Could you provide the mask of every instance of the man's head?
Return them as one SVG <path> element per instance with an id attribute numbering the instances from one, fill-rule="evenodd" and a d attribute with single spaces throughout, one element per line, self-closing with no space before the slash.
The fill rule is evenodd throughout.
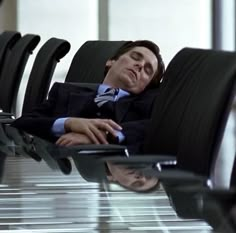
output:
<path id="1" fill-rule="evenodd" d="M 108 170 L 107 173 L 107 177 L 110 182 L 113 182 L 118 184 L 130 190 L 138 192 L 143 192 L 151 190 L 155 187 L 159 186 L 159 182 L 157 178 L 155 177 L 150 177 L 143 175 L 141 171 L 127 167 L 128 166 L 114 164 L 110 162 L 106 162 Z"/>
<path id="2" fill-rule="evenodd" d="M 159 47 L 154 43 L 150 41 L 144 40 L 139 40 L 141 41 L 128 42 L 123 45 L 116 53 L 114 56 L 107 61 L 106 66 L 104 83 L 109 85 L 115 87 L 121 88 L 129 92 L 134 94 L 138 94 L 142 92 L 147 86 L 157 86 L 162 78 L 165 68 L 163 61 L 161 57 Z"/>

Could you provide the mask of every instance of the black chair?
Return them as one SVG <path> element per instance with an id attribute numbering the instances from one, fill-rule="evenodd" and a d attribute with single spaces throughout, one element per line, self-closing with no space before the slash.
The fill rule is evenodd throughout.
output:
<path id="1" fill-rule="evenodd" d="M 153 117 L 148 130 L 148 136 L 144 146 L 144 152 L 148 154 L 164 154 L 173 155 L 176 159 L 176 166 L 170 169 L 170 165 L 175 161 L 162 161 L 156 164 L 156 170 L 149 173 L 160 178 L 179 216 L 185 218 L 198 218 L 205 219 L 214 227 L 221 223 L 221 219 L 222 215 L 208 215 L 209 208 L 205 206 L 209 202 L 210 196 L 213 197 L 215 192 L 217 197 L 213 201 L 217 207 L 217 200 L 227 200 L 227 191 L 218 196 L 218 189 L 229 189 L 221 181 L 220 177 L 226 175 L 220 171 L 226 169 L 220 166 L 224 164 L 228 160 L 233 162 L 235 151 L 231 154 L 226 153 L 222 154 L 221 148 L 228 119 L 235 94 L 236 60 L 236 54 L 231 52 L 195 49 L 186 48 L 180 51 L 172 60 L 167 69 L 159 95 L 154 106 Z M 212 189 L 216 190 L 212 193 Z"/>
<path id="2" fill-rule="evenodd" d="M 37 54 L 30 74 L 25 93 L 23 106 L 22 113 L 28 112 L 35 106 L 39 104 L 46 98 L 52 77 L 57 64 L 60 60 L 62 58 L 69 52 L 70 48 L 70 43 L 65 40 L 57 38 L 51 38 L 42 46 Z"/>
<path id="3" fill-rule="evenodd" d="M 65 82 L 69 82 L 92 83 L 101 83 L 104 78 L 104 68 L 107 60 L 112 57 L 116 50 L 128 41 L 87 41 L 81 46 L 75 55 L 73 59 L 66 77 Z"/>
<path id="4" fill-rule="evenodd" d="M 83 83 L 85 86 L 88 83 L 100 83 L 104 78 L 104 69 L 106 61 L 110 58 L 119 47 L 123 45 L 126 41 L 88 41 L 79 48 L 73 59 L 66 77 L 66 82 Z M 49 61 L 56 63 L 55 58 L 59 59 L 65 55 L 70 48 L 68 42 L 54 38 L 52 38 L 39 53 L 36 58 L 29 79 L 24 100 L 23 113 L 30 111 L 30 109 L 44 99 L 47 93 L 50 81 L 54 68 Z M 45 142 L 36 138 L 34 138 L 33 144 L 36 149 L 36 153 L 47 162 L 48 166 L 54 169 L 59 168 L 65 174 L 69 174 L 71 171 L 71 166 L 70 161 L 66 158 L 59 158 L 58 154 L 65 154 L 59 151 L 55 152 L 56 156 L 51 157 L 47 152 Z M 9 136 L 14 139 L 18 145 L 20 144 L 24 144 L 24 151 L 30 151 L 30 150 L 20 134 L 22 134 L 8 129 Z M 47 56 L 48 60 L 42 63 L 42 56 Z M 49 56 L 48 54 L 49 46 L 52 51 Z M 35 160 L 40 160 L 37 156 L 33 154 Z M 51 69 L 51 72 L 50 72 L 46 69 Z M 56 164 L 54 159 L 58 162 Z"/>
<path id="5" fill-rule="evenodd" d="M 199 208 L 196 195 L 204 196 L 207 189 L 223 187 L 214 180 L 214 170 L 219 173 L 219 167 L 215 166 L 219 153 L 219 148 L 221 144 L 227 121 L 235 93 L 236 53 L 219 51 L 185 48 L 178 53 L 173 59 L 169 65 L 165 74 L 163 82 L 159 90 L 159 94 L 154 105 L 152 118 L 150 126 L 147 130 L 147 135 L 143 150 L 143 156 L 147 163 L 147 155 L 151 155 L 156 156 L 154 169 L 150 169 L 146 174 L 156 176 L 162 181 L 167 192 L 179 216 L 186 218 L 206 218 L 203 209 Z M 212 221 L 208 218 L 207 220 L 213 225 L 219 223 L 219 219 Z M 120 159 L 125 163 L 133 156 L 129 154 L 129 158 Z M 83 147 L 78 146 L 76 150 L 82 150 Z M 93 147 L 90 147 L 94 154 L 96 153 Z M 88 154 L 91 154 L 90 148 L 87 148 Z M 137 159 L 132 159 L 133 162 L 137 163 Z M 106 146 L 99 147 L 105 149 Z M 171 169 L 169 165 L 174 165 Z M 75 161 L 78 157 L 74 156 Z"/>
<path id="6" fill-rule="evenodd" d="M 19 32 L 15 31 L 5 31 L 0 34 L 0 76 L 1 78 L 1 73 L 3 68 L 6 57 L 8 56 L 10 51 L 18 40 L 21 38 L 21 34 Z"/>
<path id="7" fill-rule="evenodd" d="M 189 171 L 201 176 L 209 177 L 212 162 L 217 156 L 218 151 L 228 117 L 230 108 L 235 94 L 235 73 L 236 67 L 235 63 L 236 57 L 236 53 L 209 50 L 193 49 L 187 48 L 180 51 L 174 58 L 169 65 L 166 72 L 164 82 L 160 90 L 160 94 L 156 100 L 153 112 L 153 117 L 149 131 L 150 138 L 145 142 L 144 151 L 148 153 L 172 154 L 178 157 L 177 169 Z M 151 136 L 155 135 L 155 139 Z"/>
<path id="8" fill-rule="evenodd" d="M 17 93 L 21 80 L 26 63 L 30 55 L 40 41 L 40 37 L 37 35 L 27 34 L 22 37 L 15 45 L 11 51 L 5 62 L 2 72 L 2 76 L 0 82 L 0 107 L 3 111 L 7 112 L 11 112 L 14 100 L 16 97 Z"/>
<path id="9" fill-rule="evenodd" d="M 219 148 L 221 144 L 227 121 L 235 92 L 236 54 L 231 52 L 185 48 L 176 55 L 168 66 L 154 106 L 150 126 L 147 130 L 147 134 L 143 149 L 143 154 L 133 159 L 131 158 L 136 155 L 130 155 L 126 157 L 120 158 L 119 154 L 127 155 L 127 151 L 125 147 L 123 148 L 124 152 L 122 154 L 120 146 L 117 146 L 117 158 L 114 157 L 115 153 L 115 145 L 112 149 L 112 160 L 117 159 L 121 162 L 128 163 L 130 159 L 135 163 L 143 162 L 144 159 L 148 163 L 148 155 L 151 155 L 151 169 L 146 169 L 146 174 L 158 177 L 162 182 L 178 214 L 183 217 L 190 217 L 205 218 L 202 208 L 199 208 L 197 200 L 203 200 L 204 194 L 208 192 L 211 188 L 221 187 L 221 184 L 215 183 L 213 175 L 218 168 L 216 167 Z M 80 146 L 68 149 L 68 154 L 74 153 L 73 157 L 75 161 L 79 158 L 78 154 L 86 154 L 101 155 L 101 151 L 108 150 L 110 145 L 102 145 L 98 147 L 94 146 L 88 147 Z M 90 70 L 96 70 L 96 65 L 101 64 L 94 62 L 90 58 L 89 62 L 95 65 L 91 69 L 90 65 L 82 66 L 79 72 L 81 76 L 88 71 L 85 82 L 93 82 L 94 73 Z M 73 67 L 68 73 L 66 81 L 81 81 L 76 73 L 74 59 L 72 63 Z M 219 218 L 211 222 L 211 218 L 206 218 L 213 225 L 219 221 Z M 105 159 L 110 159 L 108 152 Z M 56 154 L 60 148 L 55 148 Z M 87 172 L 91 172 L 91 167 L 89 167 Z M 67 151 L 63 149 L 63 155 Z M 166 170 L 170 165 L 174 166 Z M 207 186 L 211 180 L 211 186 Z M 105 63 L 101 63 L 103 68 Z M 201 197 L 196 199 L 196 195 Z"/>

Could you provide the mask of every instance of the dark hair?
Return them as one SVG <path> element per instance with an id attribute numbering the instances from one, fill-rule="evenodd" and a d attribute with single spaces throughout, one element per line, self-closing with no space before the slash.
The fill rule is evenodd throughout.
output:
<path id="1" fill-rule="evenodd" d="M 110 59 L 111 60 L 116 60 L 122 55 L 131 50 L 132 48 L 137 47 L 145 47 L 152 51 L 156 57 L 158 62 L 158 68 L 156 72 L 153 77 L 153 78 L 148 86 L 149 87 L 156 87 L 159 85 L 162 78 L 165 70 L 165 66 L 161 55 L 159 47 L 153 42 L 148 40 L 139 40 L 135 41 L 129 41 L 121 46 L 116 52 Z M 105 75 L 106 75 L 109 69 L 107 66 L 105 69 Z"/>

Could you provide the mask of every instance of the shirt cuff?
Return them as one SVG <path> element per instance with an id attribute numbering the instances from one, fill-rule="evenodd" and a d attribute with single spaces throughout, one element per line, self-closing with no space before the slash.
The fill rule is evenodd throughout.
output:
<path id="1" fill-rule="evenodd" d="M 52 127 L 51 130 L 54 135 L 54 136 L 59 137 L 63 135 L 64 133 L 65 135 L 65 130 L 64 126 L 65 122 L 68 118 L 58 118 L 58 119 L 54 121 L 56 122 L 54 122 Z"/>
<path id="2" fill-rule="evenodd" d="M 118 137 L 118 142 L 121 143 L 125 140 L 125 136 L 124 135 L 121 131 L 116 131 L 117 139 Z"/>

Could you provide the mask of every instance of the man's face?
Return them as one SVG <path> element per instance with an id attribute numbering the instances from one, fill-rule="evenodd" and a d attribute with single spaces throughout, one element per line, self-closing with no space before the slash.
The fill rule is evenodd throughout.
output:
<path id="1" fill-rule="evenodd" d="M 158 179 L 154 177 L 149 177 L 145 176 L 139 171 L 135 169 L 131 169 L 123 165 L 118 165 L 107 162 L 107 165 L 111 175 L 108 176 L 108 180 L 115 182 L 119 184 L 124 187 L 134 191 L 143 191 L 148 190 L 155 186 L 158 182 Z"/>
<path id="2" fill-rule="evenodd" d="M 158 62 L 156 57 L 153 52 L 145 47 L 135 47 L 130 50 L 124 54 L 120 56 L 117 60 L 108 60 L 106 64 L 110 68 L 105 78 L 103 83 L 114 87 L 123 89 L 129 92 L 134 94 L 138 94 L 142 92 L 150 82 L 157 70 Z"/>

